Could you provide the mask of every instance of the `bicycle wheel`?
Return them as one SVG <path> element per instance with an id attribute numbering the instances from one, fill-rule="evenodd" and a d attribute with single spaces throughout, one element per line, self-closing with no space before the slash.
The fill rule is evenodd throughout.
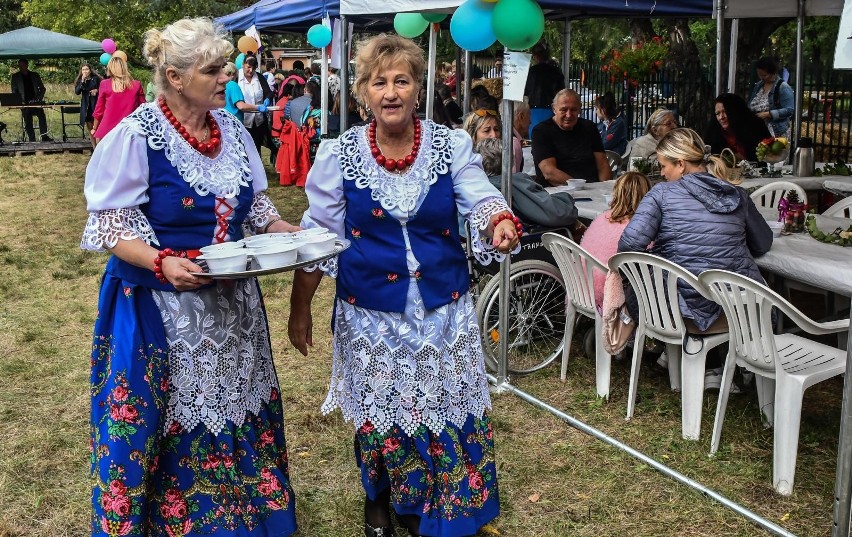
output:
<path id="1" fill-rule="evenodd" d="M 554 265 L 538 260 L 527 260 L 512 265 L 510 279 L 509 327 L 507 331 L 501 330 L 499 324 L 499 277 L 492 278 L 484 288 L 476 304 L 476 313 L 482 335 L 483 347 L 486 367 L 492 372 L 496 371 L 500 337 L 504 335 L 509 338 L 508 353 L 508 370 L 513 373 L 522 374 L 533 372 L 549 365 L 562 351 L 565 326 L 565 291 L 561 274 Z"/>

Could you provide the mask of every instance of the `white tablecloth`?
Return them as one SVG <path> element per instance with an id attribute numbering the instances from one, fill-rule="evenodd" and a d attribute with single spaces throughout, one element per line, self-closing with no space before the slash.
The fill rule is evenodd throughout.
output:
<path id="1" fill-rule="evenodd" d="M 849 195 L 852 194 L 852 177 L 844 176 L 830 176 L 824 180 L 823 187 L 827 190 L 845 195 Z"/>
<path id="2" fill-rule="evenodd" d="M 551 193 L 566 191 L 570 192 L 575 201 L 575 205 L 578 210 L 578 217 L 591 220 L 608 209 L 608 205 L 604 198 L 604 194 L 611 194 L 614 186 L 614 181 L 587 183 L 583 189 L 579 190 L 571 190 L 566 187 L 547 187 L 546 190 Z"/>
<path id="3" fill-rule="evenodd" d="M 806 233 L 799 233 L 775 238 L 769 252 L 755 260 L 761 269 L 821 288 L 829 290 L 848 297 L 852 296 L 852 248 L 819 242 Z M 832 231 L 826 227 L 823 231 Z"/>
<path id="4" fill-rule="evenodd" d="M 852 177 L 836 176 L 808 176 L 798 177 L 785 175 L 779 178 L 752 178 L 744 179 L 740 186 L 747 189 L 753 187 L 767 184 L 778 181 L 787 181 L 798 185 L 807 190 L 823 190 L 825 182 L 830 181 L 834 184 L 843 184 L 852 193 Z"/>

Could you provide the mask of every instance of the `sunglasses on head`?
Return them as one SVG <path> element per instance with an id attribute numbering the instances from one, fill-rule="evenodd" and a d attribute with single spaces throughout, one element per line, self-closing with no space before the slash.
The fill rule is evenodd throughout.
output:
<path id="1" fill-rule="evenodd" d="M 478 109 L 473 111 L 473 113 L 479 117 L 484 117 L 487 115 L 494 116 L 498 116 L 498 113 L 494 110 L 482 109 Z"/>

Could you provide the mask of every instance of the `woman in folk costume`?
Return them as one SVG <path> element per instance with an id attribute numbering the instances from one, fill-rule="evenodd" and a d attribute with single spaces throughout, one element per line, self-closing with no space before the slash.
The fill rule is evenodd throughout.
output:
<path id="1" fill-rule="evenodd" d="M 81 247 L 91 250 L 108 249 L 111 253 L 101 287 L 91 362 L 92 535 L 283 537 L 296 531 L 294 498 L 289 479 L 281 397 L 273 364 L 266 314 L 256 279 L 214 280 L 199 275 L 202 269 L 191 260 L 202 246 L 241 239 L 245 228 L 257 233 L 297 230 L 281 219 L 266 193 L 266 174 L 251 137 L 239 120 L 223 110 L 228 76 L 222 71 L 232 46 L 209 19 L 185 19 L 146 34 L 144 53 L 152 66 L 160 100 L 140 106 L 105 137 L 95 150 L 86 172 L 85 192 L 90 213 Z"/>
<path id="2" fill-rule="evenodd" d="M 415 536 L 471 536 L 499 513 L 489 395 L 478 328 L 470 295 L 467 265 L 458 232 L 457 214 L 471 222 L 473 251 L 482 263 L 498 260 L 518 246 L 521 229 L 498 190 L 490 185 L 467 133 L 416 118 L 417 97 L 426 66 L 421 50 L 411 41 L 394 35 L 380 35 L 359 44 L 354 94 L 371 110 L 374 120 L 321 144 L 306 187 L 309 205 L 302 221 L 304 227 L 324 226 L 351 241 L 351 247 L 322 269 L 337 280 L 333 320 L 333 367 L 331 384 L 323 413 L 339 408 L 355 430 L 355 452 L 365 491 L 365 536 L 382 537 L 392 536 L 391 506 L 399 523 Z M 304 355 L 312 342 L 311 301 L 323 273 L 296 271 L 288 330 L 291 341 Z"/>

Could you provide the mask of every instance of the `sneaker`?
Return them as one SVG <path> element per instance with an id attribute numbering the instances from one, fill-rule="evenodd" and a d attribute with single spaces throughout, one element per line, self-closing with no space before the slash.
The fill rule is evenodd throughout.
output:
<path id="1" fill-rule="evenodd" d="M 704 390 L 720 390 L 722 380 L 723 368 L 710 369 L 705 372 L 704 385 Z M 732 383 L 730 389 L 730 394 L 740 394 L 743 392 L 736 383 Z"/>
<path id="2" fill-rule="evenodd" d="M 664 351 L 658 358 L 656 362 L 659 366 L 665 369 L 669 368 L 668 367 L 668 359 L 667 355 Z"/>

